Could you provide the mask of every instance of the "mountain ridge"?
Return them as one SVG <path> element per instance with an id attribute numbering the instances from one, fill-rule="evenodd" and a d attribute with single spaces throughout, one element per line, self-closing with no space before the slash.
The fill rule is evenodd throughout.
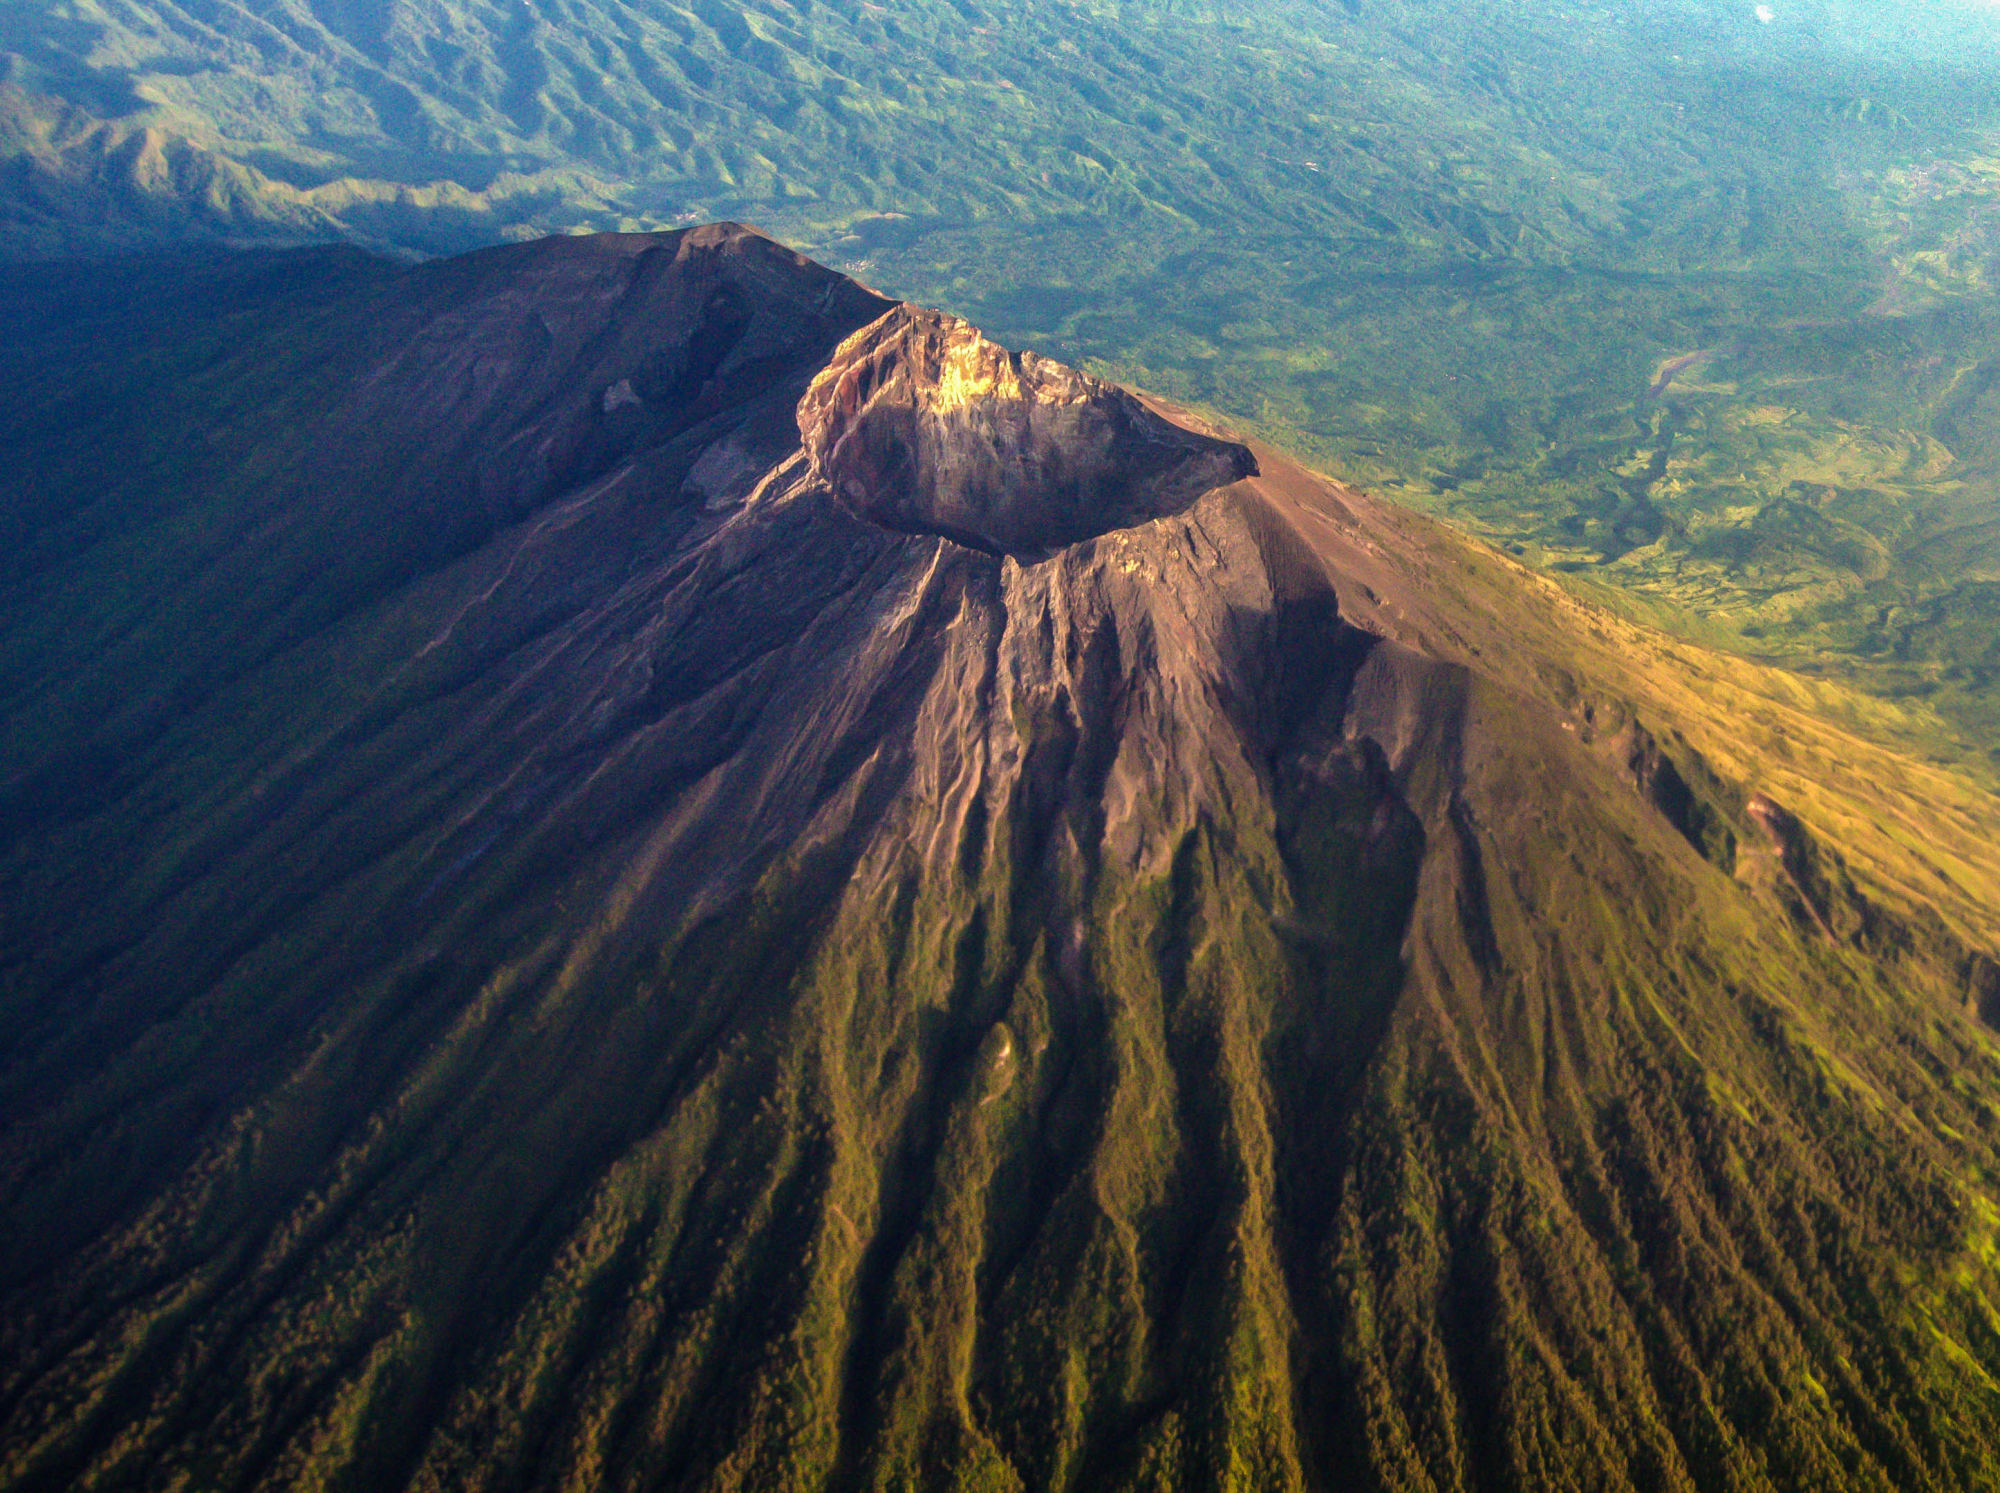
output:
<path id="1" fill-rule="evenodd" d="M 899 307 L 739 227 L 549 242 L 389 272 L 216 353 L 186 397 L 215 400 L 203 439 L 252 456 L 143 505 L 146 469 L 48 514 L 98 537 L 14 580 L 0 694 L 9 907 L 0 953 L 0 1486 L 1007 1488 L 1913 1488 L 1965 1486 L 1993 1473 L 1999 1048 L 1979 1021 L 2000 937 L 1991 796 L 1827 725 L 1802 683 L 1620 623 L 1483 547 L 1134 396 L 1003 354 L 951 319 Z M 960 517 L 1082 512 L 1068 479 L 1136 432 L 1196 473 L 1148 465 L 1088 536 L 1006 550 L 861 517 L 971 475 Z M 1030 386 L 1052 387 L 1104 420 L 1039 426 Z M 865 462 L 813 439 L 878 413 Z M 83 380 L 79 426 L 122 417 Z"/>

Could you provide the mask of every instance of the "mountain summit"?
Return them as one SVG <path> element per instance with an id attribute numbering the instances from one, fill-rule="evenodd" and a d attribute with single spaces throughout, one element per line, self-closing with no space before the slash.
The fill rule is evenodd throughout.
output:
<path id="1" fill-rule="evenodd" d="M 1040 553 L 1184 510 L 1205 493 L 1258 471 L 1249 450 L 1190 432 L 1149 411 L 1132 395 L 1035 355 L 1012 355 L 958 319 L 901 306 L 849 339 L 815 378 L 800 406 L 800 426 L 812 471 L 859 517 L 998 553 Z"/>
<path id="2" fill-rule="evenodd" d="M 4 494 L 11 549 L 0 663 L 0 1488 L 1946 1490 L 2000 1478 L 2000 1048 L 1979 1018 L 2000 1004 L 2000 813 L 1986 796 L 1828 722 L 1843 699 L 1620 623 L 1484 549 L 1136 396 L 863 289 L 739 227 L 547 241 L 406 269 L 323 255 L 257 263 L 208 286 L 221 334 L 160 342 L 123 381 L 68 369 Z"/>

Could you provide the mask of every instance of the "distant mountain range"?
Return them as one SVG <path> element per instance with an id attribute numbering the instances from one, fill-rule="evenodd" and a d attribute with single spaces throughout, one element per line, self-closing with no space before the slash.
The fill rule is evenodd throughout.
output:
<path id="1" fill-rule="evenodd" d="M 743 228 L 556 239 L 408 266 L 342 249 L 8 271 L 0 365 L 21 393 L 0 423 L 0 1488 L 1428 1489 L 1961 1490 L 1999 1482 L 2000 802 L 1960 774 L 1888 751 L 1879 704 L 1622 621 L 1470 538 L 1307 471 L 1271 447 L 872 292 Z"/>
<path id="2" fill-rule="evenodd" d="M 1990 71 L 1980 54 L 2000 28 L 1968 6 L 1786 5 L 1773 25 L 1733 0 L 1569 4 L 1430 0 L 1090 5 L 1044 0 L 1003 8 L 737 0 L 688 6 L 601 0 L 499 7 L 391 0 L 387 4 L 271 3 L 200 9 L 141 3 L 108 8 L 20 7 L 0 22 L 15 170 L 7 195 L 10 253 L 155 242 L 162 232 L 232 236 L 322 231 L 329 221 L 374 242 L 424 251 L 629 217 L 652 226 L 735 211 L 812 242 L 1011 226 L 1131 220 L 1195 231 L 1241 226 L 1399 266 L 1450 257 L 1543 264 L 1616 258 L 1664 268 L 1770 265 L 1823 257 L 1836 216 L 1818 160 L 1848 133 L 1942 135 L 1991 120 Z"/>

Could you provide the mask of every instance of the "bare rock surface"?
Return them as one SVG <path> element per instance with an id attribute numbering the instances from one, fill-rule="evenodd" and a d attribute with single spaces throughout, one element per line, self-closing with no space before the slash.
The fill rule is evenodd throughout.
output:
<path id="1" fill-rule="evenodd" d="M 1012 354 L 955 317 L 902 306 L 848 339 L 816 377 L 800 408 L 800 430 L 814 470 L 852 512 L 892 529 L 942 535 L 994 553 L 1039 553 L 1184 510 L 1205 492 L 1257 473 L 1250 451 L 1173 425 L 1124 391 L 1031 353 Z"/>

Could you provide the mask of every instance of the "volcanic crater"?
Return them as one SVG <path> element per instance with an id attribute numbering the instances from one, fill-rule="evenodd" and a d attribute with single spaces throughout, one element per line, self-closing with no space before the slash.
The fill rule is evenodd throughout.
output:
<path id="1" fill-rule="evenodd" d="M 1256 459 L 1246 447 L 1188 430 L 1156 415 L 1125 391 L 1030 352 L 1014 354 L 948 314 L 900 305 L 846 340 L 814 380 L 798 409 L 800 431 L 813 471 L 852 514 L 892 530 L 941 536 L 989 553 L 1034 557 L 1108 532 L 1184 511 L 1206 493 L 1259 473 Z"/>

